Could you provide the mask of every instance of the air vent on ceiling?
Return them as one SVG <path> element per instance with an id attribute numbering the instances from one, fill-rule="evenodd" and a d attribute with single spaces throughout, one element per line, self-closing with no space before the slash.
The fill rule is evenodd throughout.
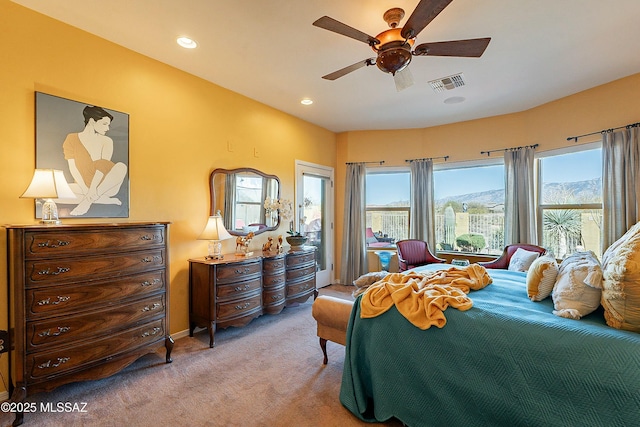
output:
<path id="1" fill-rule="evenodd" d="M 434 91 L 438 93 L 447 90 L 451 90 L 457 87 L 464 86 L 465 84 L 462 72 L 454 75 L 435 80 L 429 81 L 429 83 Z"/>

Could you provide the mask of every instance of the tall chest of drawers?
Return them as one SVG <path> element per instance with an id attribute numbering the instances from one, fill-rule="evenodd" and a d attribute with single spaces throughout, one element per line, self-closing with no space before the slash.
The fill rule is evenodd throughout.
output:
<path id="1" fill-rule="evenodd" d="M 12 401 L 20 401 L 30 394 L 50 390 L 69 382 L 102 378 L 116 373 L 143 355 L 166 347 L 166 363 L 171 362 L 172 340 L 169 333 L 168 313 L 169 299 L 167 247 L 168 239 L 168 223 L 125 223 L 121 224 L 92 224 L 49 226 L 6 226 L 9 261 L 10 319 L 13 327 L 14 355 L 11 370 L 13 390 Z"/>

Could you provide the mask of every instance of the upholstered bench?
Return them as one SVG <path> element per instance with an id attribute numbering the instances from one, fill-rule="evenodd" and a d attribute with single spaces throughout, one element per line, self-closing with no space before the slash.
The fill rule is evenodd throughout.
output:
<path id="1" fill-rule="evenodd" d="M 317 322 L 317 334 L 324 357 L 323 363 L 327 365 L 328 359 L 326 345 L 329 340 L 346 346 L 346 332 L 353 305 L 353 301 L 334 297 L 326 295 L 321 295 L 317 297 L 312 306 L 312 314 Z"/>

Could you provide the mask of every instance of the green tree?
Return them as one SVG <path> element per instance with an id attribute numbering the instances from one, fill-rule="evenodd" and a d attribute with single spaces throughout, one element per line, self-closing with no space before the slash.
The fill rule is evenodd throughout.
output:
<path id="1" fill-rule="evenodd" d="M 482 234 L 474 233 L 470 233 L 461 235 L 456 238 L 456 243 L 463 251 L 472 252 L 477 252 L 482 249 L 486 246 L 486 242 L 484 237 Z"/>
<path id="2" fill-rule="evenodd" d="M 567 253 L 569 249 L 569 242 L 581 242 L 581 221 L 580 212 L 572 209 L 554 209 L 552 210 L 545 210 L 543 217 L 543 230 L 546 234 L 555 254 L 560 257 Z"/>

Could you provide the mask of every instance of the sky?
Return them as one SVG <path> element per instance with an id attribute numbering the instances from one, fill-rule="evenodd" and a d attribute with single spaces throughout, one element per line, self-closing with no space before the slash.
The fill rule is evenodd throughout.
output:
<path id="1" fill-rule="evenodd" d="M 434 195 L 435 199 L 497 189 L 504 189 L 504 174 L 502 165 L 444 170 L 434 172 Z M 547 183 L 552 182 L 573 182 L 593 179 L 600 177 L 602 168 L 601 149 L 594 149 L 543 158 L 542 163 L 543 181 Z M 402 200 L 408 201 L 410 197 L 410 175 L 406 173 L 374 174 L 367 175 L 366 197 L 367 203 L 377 205 L 385 205 Z"/>

